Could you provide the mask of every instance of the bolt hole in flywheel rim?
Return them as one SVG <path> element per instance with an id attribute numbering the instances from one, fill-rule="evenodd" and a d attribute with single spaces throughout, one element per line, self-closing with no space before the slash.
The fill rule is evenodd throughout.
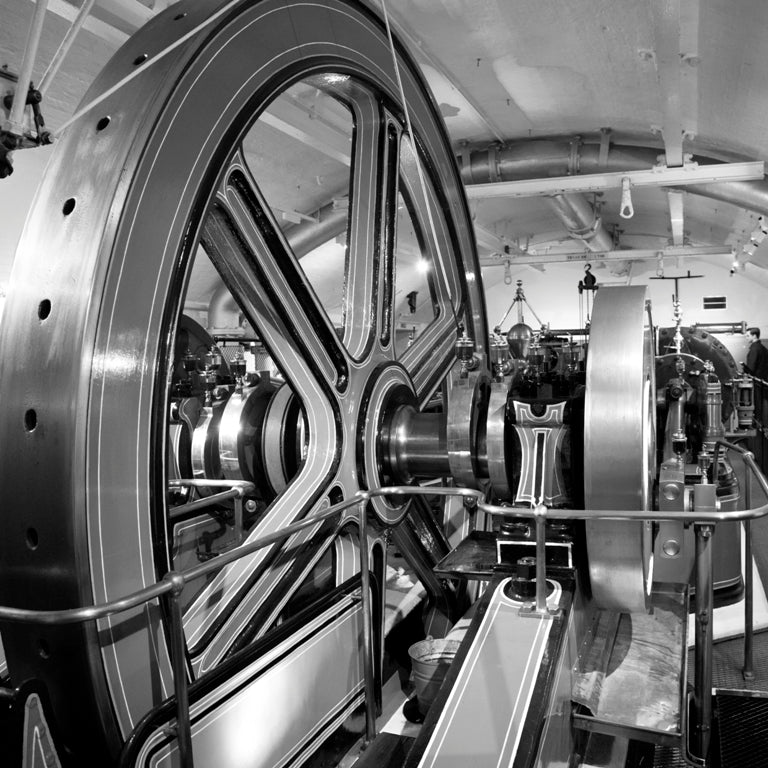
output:
<path id="1" fill-rule="evenodd" d="M 0 602 L 54 608 L 105 602 L 147 585 L 177 564 L 166 500 L 170 449 L 189 442 L 168 437 L 169 401 L 209 385 L 212 409 L 222 381 L 215 364 L 190 364 L 187 379 L 175 330 L 183 313 L 208 321 L 216 339 L 257 339 L 302 406 L 280 432 L 294 440 L 284 487 L 262 492 L 260 516 L 247 535 L 267 533 L 360 487 L 357 441 L 362 395 L 378 366 L 392 366 L 421 409 L 443 384 L 453 363 L 457 321 L 473 332 L 481 357 L 487 333 L 470 219 L 440 113 L 404 49 L 395 48 L 417 145 L 409 140 L 386 27 L 371 5 L 343 0 L 294 5 L 280 1 L 211 3 L 198 0 L 158 15 L 121 49 L 87 93 L 86 108 L 59 141 L 20 245 L 0 333 L 3 354 L 4 436 L 20 448 L 13 468 L 0 468 L 4 536 L 0 545 Z M 2 628 L 11 674 L 38 678 L 47 687 L 62 739 L 73 752 L 112 758 L 137 721 L 173 688 L 162 612 L 156 604 L 92 626 L 36 629 L 21 624 Z M 233 647 L 227 638 L 264 633 L 288 599 L 288 566 L 270 549 L 217 581 L 224 605 L 215 613 L 202 609 L 204 589 L 185 597 L 185 629 L 193 677 L 214 669 Z M 270 155 L 270 135 L 287 141 L 281 127 L 304 120 L 322 128 L 322 147 L 311 178 L 300 175 L 305 153 L 283 158 L 285 178 L 313 188 L 301 212 L 278 184 L 269 190 L 260 170 L 281 161 Z M 341 247 L 336 305 L 312 279 L 317 232 Z M 295 541 L 305 573 L 317 562 L 306 551 L 314 534 L 329 548 L 330 534 L 314 531 Z M 412 287 L 406 279 L 415 254 L 430 264 L 430 274 Z M 224 286 L 235 300 L 202 305 L 199 289 Z M 415 291 L 417 313 L 405 324 L 400 299 Z M 42 664 L 35 650 L 43 639 L 51 662 Z M 30 529 L 40 533 L 35 547 L 28 545 Z"/>

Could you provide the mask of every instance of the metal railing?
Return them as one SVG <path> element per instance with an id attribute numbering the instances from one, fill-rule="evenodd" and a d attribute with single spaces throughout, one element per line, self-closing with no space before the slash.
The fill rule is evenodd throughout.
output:
<path id="1" fill-rule="evenodd" d="M 185 645 L 180 596 L 187 583 L 216 572 L 228 565 L 261 549 L 277 543 L 303 530 L 335 517 L 354 507 L 359 507 L 358 523 L 361 565 L 361 602 L 363 633 L 363 657 L 366 721 L 366 740 L 371 741 L 375 735 L 375 700 L 372 637 L 372 615 L 367 540 L 367 503 L 373 498 L 392 495 L 453 496 L 469 498 L 473 505 L 483 497 L 482 492 L 471 489 L 401 486 L 393 486 L 358 492 L 348 499 L 272 533 L 233 548 L 204 563 L 182 571 L 170 571 L 158 582 L 121 598 L 98 605 L 58 610 L 35 610 L 1 606 L 0 621 L 52 625 L 82 623 L 105 618 L 162 598 L 168 601 L 170 624 L 170 653 L 176 703 L 176 731 L 181 767 L 193 768 L 193 760 Z M 175 517 L 230 499 L 241 504 L 243 497 L 254 489 L 253 483 L 240 481 L 173 480 L 170 487 L 225 487 L 229 490 L 174 507 L 170 516 Z M 400 516 L 392 521 L 397 526 L 408 512 L 405 506 Z"/>
<path id="2" fill-rule="evenodd" d="M 753 420 L 756 431 L 754 436 L 750 441 L 752 450 L 760 467 L 764 472 L 768 472 L 768 383 L 758 378 L 751 377 L 753 386 Z"/>
<path id="3" fill-rule="evenodd" d="M 751 476 L 755 477 L 768 498 L 768 482 L 757 466 L 752 453 L 725 441 L 717 441 L 715 460 L 721 448 L 738 452 L 749 470 L 745 494 L 746 509 L 732 512 L 684 510 L 673 514 L 634 510 L 595 510 L 549 509 L 541 504 L 530 509 L 500 506 L 483 503 L 484 493 L 475 489 L 448 487 L 392 486 L 359 491 L 353 496 L 318 513 L 224 552 L 211 560 L 180 572 L 170 571 L 158 582 L 124 597 L 98 605 L 62 610 L 34 610 L 0 606 L 0 621 L 45 624 L 72 624 L 102 619 L 162 598 L 168 600 L 171 638 L 170 650 L 176 705 L 176 734 L 181 765 L 185 768 L 193 768 L 193 759 L 184 637 L 180 596 L 187 583 L 216 572 L 238 560 L 356 507 L 361 558 L 361 601 L 363 632 L 363 654 L 366 724 L 366 738 L 369 742 L 375 735 L 375 704 L 372 635 L 372 615 L 367 540 L 367 505 L 370 500 L 384 496 L 445 496 L 464 497 L 465 503 L 490 515 L 508 518 L 534 518 L 536 533 L 536 608 L 529 615 L 547 616 L 546 597 L 546 521 L 557 519 L 653 520 L 676 520 L 694 524 L 697 531 L 697 541 L 718 522 L 746 521 L 768 515 L 768 503 L 751 509 Z M 215 504 L 225 499 L 234 499 L 236 507 L 253 488 L 252 483 L 231 481 L 176 480 L 171 487 L 194 486 L 227 487 L 226 491 L 172 508 L 171 513 L 174 517 Z M 704 643 L 701 652 L 709 655 L 709 662 L 704 658 L 701 665 L 705 679 L 708 668 L 710 681 L 696 679 L 697 688 L 711 690 L 711 644 Z M 748 634 L 751 655 L 751 567 L 746 567 L 745 590 L 749 596 Z M 709 590 L 703 585 L 701 591 L 709 594 L 708 618 L 712 610 L 711 555 L 704 564 L 703 570 L 708 572 Z M 399 524 L 408 512 L 405 505 L 400 517 L 391 521 L 391 527 Z"/>
<path id="4" fill-rule="evenodd" d="M 709 738 L 709 724 L 712 716 L 710 692 L 712 688 L 712 621 L 714 606 L 713 584 L 712 539 L 715 525 L 722 522 L 741 521 L 745 523 L 744 624 L 744 679 L 753 679 L 753 589 L 751 533 L 750 521 L 768 515 L 768 503 L 752 508 L 752 479 L 756 479 L 768 499 L 768 481 L 758 466 L 752 453 L 742 447 L 724 440 L 716 440 L 712 466 L 717 467 L 721 449 L 732 450 L 740 454 L 747 470 L 745 480 L 745 509 L 732 511 L 686 509 L 672 513 L 620 510 L 597 510 L 549 509 L 541 504 L 530 510 L 484 504 L 478 505 L 485 513 L 507 518 L 534 517 L 536 529 L 536 606 L 528 615 L 547 616 L 546 595 L 545 524 L 547 519 L 593 519 L 639 521 L 675 521 L 693 524 L 696 538 L 695 566 L 696 614 L 694 701 L 697 714 L 697 754 L 703 757 L 708 752 Z"/>

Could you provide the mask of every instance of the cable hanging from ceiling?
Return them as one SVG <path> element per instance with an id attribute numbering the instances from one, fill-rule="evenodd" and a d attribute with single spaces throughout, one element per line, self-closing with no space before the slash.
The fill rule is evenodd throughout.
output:
<path id="1" fill-rule="evenodd" d="M 590 325 L 591 319 L 591 310 L 594 292 L 599 288 L 595 276 L 591 273 L 592 265 L 587 262 L 584 267 L 585 271 L 584 277 L 578 282 L 579 304 L 579 328 L 586 329 Z"/>
<path id="2" fill-rule="evenodd" d="M 409 138 L 412 143 L 416 166 L 433 242 L 435 247 L 438 247 L 437 231 L 434 221 L 421 160 L 412 126 L 408 104 L 406 99 L 392 34 L 390 22 L 385 0 L 380 0 L 397 83 L 403 108 L 406 126 Z M 441 259 L 436 259 L 443 274 L 445 286 L 451 286 Z M 454 300 L 449 287 L 449 299 Z"/>

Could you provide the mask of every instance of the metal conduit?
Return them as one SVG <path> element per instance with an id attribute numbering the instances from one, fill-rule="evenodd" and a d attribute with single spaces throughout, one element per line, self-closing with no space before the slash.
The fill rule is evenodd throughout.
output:
<path id="1" fill-rule="evenodd" d="M 317 213 L 318 222 L 304 222 L 287 230 L 286 237 L 296 257 L 300 259 L 319 246 L 345 232 L 347 225 L 349 214 L 345 208 L 334 208 L 333 202 L 321 207 Z"/>
<path id="2" fill-rule="evenodd" d="M 346 231 L 349 214 L 345 208 L 334 207 L 334 203 L 328 203 L 316 212 L 317 222 L 306 221 L 292 227 L 286 231 L 286 238 L 296 257 L 300 259 L 319 246 L 340 235 Z M 227 328 L 227 315 L 240 313 L 240 309 L 225 285 L 214 293 L 209 308 L 209 326 L 213 328 Z"/>
<path id="3" fill-rule="evenodd" d="M 612 238 L 603 226 L 601 220 L 584 194 L 576 193 L 570 194 L 557 194 L 546 198 L 556 216 L 564 225 L 572 238 L 582 241 L 587 248 L 593 252 L 613 250 L 614 246 Z"/>
<path id="4" fill-rule="evenodd" d="M 658 163 L 658 158 L 664 154 L 661 148 L 610 145 L 601 158 L 601 146 L 596 143 L 584 143 L 573 140 L 536 140 L 515 142 L 503 147 L 465 148 L 457 158 L 460 167 L 462 180 L 467 184 L 478 184 L 514 180 L 606 172 L 614 172 L 649 169 Z M 684 191 L 728 203 L 768 216 L 768 179 L 751 181 L 726 181 L 708 184 L 692 184 L 684 187 Z M 717 163 L 717 159 L 695 154 L 692 159 L 701 165 Z"/>
<path id="5" fill-rule="evenodd" d="M 647 169 L 656 164 L 663 150 L 652 148 L 631 147 L 611 145 L 601 161 L 599 144 L 583 144 L 576 140 L 533 140 L 512 143 L 503 147 L 493 147 L 464 151 L 459 158 L 462 179 L 467 185 L 524 179 L 641 169 Z"/>
<path id="6" fill-rule="evenodd" d="M 768 180 L 765 178 L 761 180 L 749 181 L 733 181 L 716 184 L 712 183 L 706 184 L 688 185 L 686 190 L 691 193 L 728 203 L 736 205 L 759 214 L 768 216 Z"/>

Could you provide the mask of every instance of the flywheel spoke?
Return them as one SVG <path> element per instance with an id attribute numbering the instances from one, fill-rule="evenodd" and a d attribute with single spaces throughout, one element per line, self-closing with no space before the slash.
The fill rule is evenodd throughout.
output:
<path id="1" fill-rule="evenodd" d="M 306 442 L 301 469 L 249 533 L 248 540 L 274 532 L 328 504 L 322 494 L 337 472 L 340 455 L 339 405 L 336 391 L 346 386 L 348 374 L 347 355 L 291 250 L 249 172 L 240 152 L 235 155 L 203 227 L 202 245 L 252 326 L 258 330 L 264 343 L 301 402 L 305 425 Z M 192 654 L 202 654 L 195 664 L 201 673 L 219 661 L 287 568 L 285 564 L 271 572 L 268 565 L 276 557 L 279 547 L 263 550 L 226 568 L 196 596 L 185 615 L 185 629 Z M 290 540 L 292 549 L 311 539 L 317 529 L 308 529 Z M 252 589 L 267 569 L 269 583 L 253 593 Z"/>
<path id="2" fill-rule="evenodd" d="M 392 295 L 394 324 L 407 325 L 413 323 L 406 348 L 399 345 L 397 357 L 411 376 L 419 402 L 425 403 L 451 370 L 454 360 L 458 313 L 462 295 L 459 268 L 455 258 L 452 237 L 424 163 L 416 157 L 411 141 L 404 137 L 400 141 L 397 238 L 395 258 L 395 290 Z"/>
<path id="3" fill-rule="evenodd" d="M 318 302 L 287 242 L 259 191 L 239 151 L 233 159 L 204 226 L 203 244 L 225 283 L 252 324 L 260 328 L 265 343 L 284 371 L 294 371 L 297 365 L 302 374 L 311 369 L 311 377 L 343 389 L 348 381 L 348 367 L 346 355 L 326 314 Z M 304 380 L 304 375 L 297 375 L 295 379 Z"/>
<path id="4" fill-rule="evenodd" d="M 378 305 L 380 280 L 385 264 L 382 254 L 382 214 L 381 207 L 384 170 L 382 164 L 384 135 L 380 104 L 364 90 L 353 102 L 355 124 L 354 155 L 349 235 L 345 276 L 346 280 L 343 310 L 344 344 L 354 359 L 370 354 L 377 325 L 377 313 L 373 311 Z"/>

